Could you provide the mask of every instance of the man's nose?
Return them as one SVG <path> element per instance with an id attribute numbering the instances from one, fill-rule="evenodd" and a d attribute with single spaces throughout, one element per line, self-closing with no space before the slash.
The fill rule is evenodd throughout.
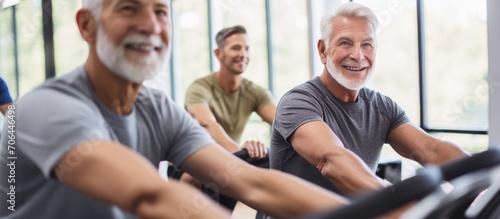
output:
<path id="1" fill-rule="evenodd" d="M 246 49 L 241 49 L 238 55 L 244 57 L 248 57 L 249 55 L 249 51 Z"/>
<path id="2" fill-rule="evenodd" d="M 362 60 L 366 57 L 365 56 L 363 49 L 359 46 L 353 46 L 350 52 L 350 57 L 355 60 Z"/>
<path id="3" fill-rule="evenodd" d="M 139 32 L 144 33 L 148 35 L 157 34 L 161 32 L 161 25 L 154 11 L 150 11 L 152 12 L 145 12 L 141 14 L 138 18 L 137 23 L 137 28 Z"/>

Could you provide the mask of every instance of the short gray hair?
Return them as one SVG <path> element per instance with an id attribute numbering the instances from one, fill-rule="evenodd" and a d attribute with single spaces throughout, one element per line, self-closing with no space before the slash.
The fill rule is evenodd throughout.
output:
<path id="1" fill-rule="evenodd" d="M 371 25 L 373 29 L 374 33 L 376 33 L 378 29 L 379 24 L 378 19 L 375 13 L 371 9 L 364 5 L 358 3 L 350 2 L 341 5 L 336 11 L 334 15 L 327 15 L 323 16 L 320 24 L 321 32 L 321 38 L 327 45 L 333 31 L 332 21 L 336 18 L 342 16 L 348 17 L 363 18 L 367 19 Z"/>
<path id="2" fill-rule="evenodd" d="M 103 5 L 104 0 L 82 0 L 82 8 L 90 10 L 95 19 L 98 19 Z"/>
<path id="3" fill-rule="evenodd" d="M 231 36 L 237 34 L 247 34 L 247 32 L 245 28 L 241 25 L 235 25 L 237 26 L 228 27 L 221 30 L 217 33 L 216 38 L 216 43 L 219 48 L 223 48 L 226 44 L 226 39 Z"/>

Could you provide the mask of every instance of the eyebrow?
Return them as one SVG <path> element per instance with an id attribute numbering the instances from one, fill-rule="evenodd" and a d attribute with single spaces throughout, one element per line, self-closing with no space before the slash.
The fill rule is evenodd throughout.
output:
<path id="1" fill-rule="evenodd" d="M 116 5 L 128 2 L 135 4 L 141 5 L 142 4 L 140 0 L 118 0 L 118 3 L 117 1 Z M 167 3 L 163 2 L 156 2 L 154 6 L 159 7 L 164 7 L 168 9 L 169 8 Z"/>
<path id="2" fill-rule="evenodd" d="M 352 41 L 350 38 L 346 37 L 343 37 L 343 36 L 335 40 L 335 42 L 344 41 L 344 40 L 349 41 L 353 42 Z M 374 41 L 374 38 L 373 37 L 369 37 L 364 39 L 363 38 L 362 42 L 370 41 Z"/>
<path id="3" fill-rule="evenodd" d="M 346 41 L 351 41 L 352 43 L 352 40 L 350 38 L 346 37 L 341 37 L 337 39 L 333 42 Z"/>

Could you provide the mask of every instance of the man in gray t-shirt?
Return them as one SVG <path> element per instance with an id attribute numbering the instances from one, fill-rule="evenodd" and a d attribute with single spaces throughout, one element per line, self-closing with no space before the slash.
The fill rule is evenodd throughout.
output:
<path id="1" fill-rule="evenodd" d="M 49 81 L 19 99 L 8 111 L 2 134 L 0 152 L 0 200 L 0 218 L 5 219 L 113 219 L 136 218 L 231 218 L 229 213 L 194 188 L 174 180 L 166 181 L 158 174 L 157 166 L 160 161 L 167 160 L 178 166 L 211 189 L 241 201 L 254 208 L 280 218 L 287 218 L 322 210 L 347 203 L 346 199 L 290 175 L 254 167 L 234 156 L 215 143 L 206 131 L 186 112 L 169 99 L 162 92 L 141 86 L 143 81 L 152 77 L 163 69 L 168 56 L 171 32 L 169 0 L 137 0 L 133 1 L 113 0 L 100 1 L 92 0 L 82 0 L 82 8 L 76 13 L 76 19 L 82 38 L 89 44 L 89 54 L 84 65 L 65 75 Z"/>
<path id="2" fill-rule="evenodd" d="M 335 15 L 326 15 L 321 22 L 322 39 L 318 40 L 318 49 L 321 60 L 325 66 L 320 76 L 294 88 L 283 96 L 278 104 L 276 116 L 272 128 L 270 159 L 271 168 L 293 174 L 330 190 L 345 195 L 350 195 L 383 187 L 386 183 L 375 176 L 374 172 L 377 165 L 383 144 L 387 142 L 401 155 L 423 164 L 432 163 L 440 163 L 466 155 L 464 151 L 454 144 L 431 136 L 409 121 L 403 110 L 389 98 L 379 93 L 363 87 L 372 73 L 375 59 L 376 43 L 377 17 L 371 9 L 356 3 L 346 3 L 339 7 Z"/>

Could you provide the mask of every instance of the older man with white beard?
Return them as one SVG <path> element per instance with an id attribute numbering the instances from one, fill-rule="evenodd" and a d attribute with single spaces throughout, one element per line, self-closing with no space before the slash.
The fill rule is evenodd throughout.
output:
<path id="1" fill-rule="evenodd" d="M 317 45 L 321 61 L 325 66 L 321 75 L 292 89 L 283 96 L 279 103 L 272 131 L 270 157 L 271 168 L 283 171 L 305 179 L 331 191 L 345 195 L 351 195 L 361 192 L 382 188 L 387 183 L 376 176 L 375 172 L 383 144 L 387 142 L 401 155 L 423 164 L 432 163 L 436 164 L 467 155 L 464 151 L 456 145 L 429 135 L 410 121 L 403 110 L 388 97 L 364 87 L 369 78 L 373 73 L 377 45 L 376 38 L 378 23 L 377 18 L 373 11 L 365 6 L 355 3 L 346 3 L 339 7 L 334 15 L 326 15 L 321 22 L 321 37 Z"/>
<path id="2" fill-rule="evenodd" d="M 278 217 L 285 218 L 325 209 L 345 203 L 345 199 L 295 177 L 275 171 L 252 167 L 218 146 L 206 131 L 184 110 L 175 104 L 160 91 L 144 87 L 141 82 L 153 76 L 164 67 L 170 45 L 171 27 L 169 13 L 169 0 L 82 0 L 83 7 L 75 15 L 80 34 L 89 46 L 89 55 L 84 65 L 61 77 L 48 81 L 20 99 L 15 106 L 15 145 L 9 136 L 14 136 L 14 131 L 7 133 L 7 128 L 3 129 L 0 151 L 0 162 L 13 165 L 0 165 L 0 174 L 5 177 L 15 171 L 14 180 L 0 180 L 1 201 L 0 214 L 4 219 L 25 218 L 50 219 L 58 218 L 71 219 L 176 218 L 229 218 L 230 214 L 193 188 L 173 180 L 168 182 L 162 179 L 156 169 L 160 161 L 167 160 L 180 167 L 210 188 L 237 199 L 256 209 Z"/>

